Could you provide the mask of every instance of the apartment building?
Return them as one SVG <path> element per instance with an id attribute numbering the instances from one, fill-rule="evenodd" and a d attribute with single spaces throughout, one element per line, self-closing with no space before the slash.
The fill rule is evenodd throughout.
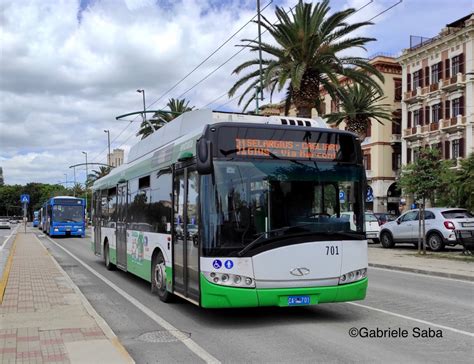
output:
<path id="1" fill-rule="evenodd" d="M 434 38 L 411 37 L 410 48 L 404 50 L 398 60 L 402 66 L 403 88 L 402 119 L 402 163 L 406 164 L 416 160 L 418 147 L 428 146 L 438 149 L 442 158 L 454 160 L 459 166 L 459 160 L 474 152 L 474 15 L 472 13 L 448 25 Z"/>

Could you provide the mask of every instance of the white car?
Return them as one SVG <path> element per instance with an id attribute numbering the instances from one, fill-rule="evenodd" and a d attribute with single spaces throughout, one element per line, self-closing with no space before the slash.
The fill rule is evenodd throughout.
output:
<path id="1" fill-rule="evenodd" d="M 467 210 L 459 208 L 425 208 L 425 221 L 426 241 L 431 250 L 436 251 L 441 251 L 445 245 L 454 245 L 458 244 L 456 232 L 462 232 L 474 236 L 474 216 L 470 214 Z M 418 218 L 419 214 L 419 210 L 410 210 L 403 214 L 394 221 L 388 222 L 383 225 L 380 234 L 380 242 L 384 248 L 392 248 L 396 243 L 405 242 L 417 243 L 418 238 L 419 222 Z"/>
<path id="2" fill-rule="evenodd" d="M 366 235 L 367 239 L 371 239 L 374 243 L 378 243 L 379 241 L 380 226 L 377 217 L 371 212 L 366 211 L 365 214 L 365 225 Z M 340 214 L 341 218 L 345 218 L 345 219 L 349 220 L 351 230 L 356 230 L 356 225 L 354 212 L 341 212 Z"/>
<path id="3" fill-rule="evenodd" d="M 7 219 L 0 219 L 0 228 L 7 229 L 11 229 L 11 225 L 9 220 Z"/>

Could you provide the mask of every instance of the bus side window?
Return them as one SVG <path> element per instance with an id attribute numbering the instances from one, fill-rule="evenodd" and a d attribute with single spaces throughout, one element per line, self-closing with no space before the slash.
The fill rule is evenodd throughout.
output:
<path id="1" fill-rule="evenodd" d="M 170 233 L 169 229 L 171 226 L 172 216 L 172 203 L 171 199 L 172 193 L 172 180 L 171 171 L 164 173 L 156 173 L 152 175 L 151 186 L 151 202 L 149 208 L 149 214 L 148 218 L 149 222 L 153 227 L 152 231 L 160 233 Z"/>

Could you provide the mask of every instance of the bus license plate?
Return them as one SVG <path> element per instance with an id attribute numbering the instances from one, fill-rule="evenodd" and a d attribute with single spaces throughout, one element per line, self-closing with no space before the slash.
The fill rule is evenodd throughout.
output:
<path id="1" fill-rule="evenodd" d="M 296 305 L 309 305 L 310 303 L 310 296 L 288 296 L 288 304 L 289 306 Z"/>

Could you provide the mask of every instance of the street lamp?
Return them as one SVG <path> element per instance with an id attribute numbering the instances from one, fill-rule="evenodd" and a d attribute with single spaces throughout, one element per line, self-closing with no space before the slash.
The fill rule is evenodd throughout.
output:
<path id="1" fill-rule="evenodd" d="M 141 93 L 143 97 L 143 120 L 146 124 L 146 111 L 145 94 L 145 90 L 143 89 L 137 89 L 136 91 L 139 93 Z"/>
<path id="2" fill-rule="evenodd" d="M 110 131 L 108 130 L 104 130 L 105 134 L 106 132 L 108 136 L 108 155 L 107 162 L 108 160 L 107 164 L 110 166 L 111 165 L 111 161 L 110 158 L 111 160 L 110 144 Z"/>
<path id="3" fill-rule="evenodd" d="M 82 150 L 82 154 L 86 155 L 85 156 L 86 162 L 86 172 L 85 189 L 86 189 L 85 192 L 86 199 L 85 197 L 86 207 L 86 213 L 87 211 L 87 199 L 88 195 L 87 188 L 87 181 L 89 173 L 88 172 L 88 157 L 87 152 L 83 151 Z"/>

